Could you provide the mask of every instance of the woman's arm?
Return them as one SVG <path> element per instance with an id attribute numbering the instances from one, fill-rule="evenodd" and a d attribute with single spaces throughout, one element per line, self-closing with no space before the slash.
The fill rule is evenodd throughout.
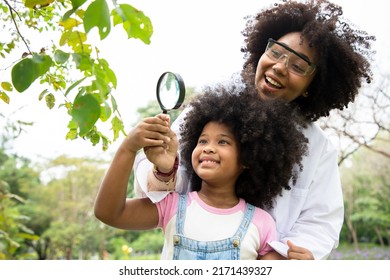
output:
<path id="1" fill-rule="evenodd" d="M 289 221 L 281 220 L 276 224 L 281 227 L 279 230 L 281 242 L 286 244 L 289 239 L 299 246 L 305 248 L 309 249 L 316 259 L 326 259 L 331 252 L 338 244 L 339 236 L 343 221 L 344 216 L 343 197 L 337 161 L 337 151 L 328 139 L 325 144 L 319 145 L 314 145 L 315 151 L 311 152 L 318 152 L 320 155 L 307 163 L 305 167 L 310 171 L 313 175 L 310 178 L 310 184 L 307 188 L 308 193 L 304 198 L 303 206 L 297 206 L 299 201 L 297 196 L 286 202 L 296 205 L 294 209 L 287 208 L 283 210 L 292 212 L 296 210 L 300 213 L 286 232 L 286 225 Z M 277 221 L 279 215 L 275 213 Z M 286 218 L 289 218 L 286 212 Z M 285 226 L 283 231 L 282 226 Z"/>
<path id="2" fill-rule="evenodd" d="M 287 260 L 285 259 L 292 260 L 314 260 L 314 257 L 312 253 L 308 249 L 294 245 L 290 240 L 286 242 L 289 248 L 287 252 L 287 258 L 274 250 L 271 251 L 264 255 L 257 258 L 259 260 Z"/>

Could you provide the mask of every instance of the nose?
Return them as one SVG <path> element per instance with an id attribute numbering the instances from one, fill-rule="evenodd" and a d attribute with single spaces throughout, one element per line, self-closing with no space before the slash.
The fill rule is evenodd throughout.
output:
<path id="1" fill-rule="evenodd" d="M 213 146 L 209 144 L 210 145 L 206 145 L 203 149 L 203 152 L 207 154 L 212 153 L 216 152 L 215 151 L 214 147 Z"/>
<path id="2" fill-rule="evenodd" d="M 289 58 L 287 54 L 282 54 L 284 55 L 281 55 L 273 66 L 272 69 L 277 73 L 287 74 L 288 68 Z"/>

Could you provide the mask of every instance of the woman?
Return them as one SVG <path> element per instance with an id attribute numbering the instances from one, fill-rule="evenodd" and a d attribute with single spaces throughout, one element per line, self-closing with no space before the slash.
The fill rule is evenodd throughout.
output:
<path id="1" fill-rule="evenodd" d="M 287 258 L 299 258 L 309 250 L 315 259 L 326 259 L 333 249 L 338 246 L 339 235 L 343 222 L 343 196 L 337 162 L 337 150 L 315 122 L 320 117 L 327 116 L 332 109 L 343 109 L 354 100 L 363 82 L 370 82 L 372 74 L 370 68 L 370 45 L 374 38 L 355 28 L 342 18 L 342 8 L 325 0 L 302 2 L 286 1 L 263 11 L 248 20 L 244 33 L 246 46 L 242 49 L 245 55 L 244 67 L 241 74 L 243 82 L 250 85 L 254 83 L 261 99 L 279 98 L 298 108 L 309 124 L 303 132 L 309 140 L 308 154 L 303 160 L 303 168 L 295 185 L 275 199 L 274 206 L 268 210 L 275 220 L 280 243 L 273 244 L 274 248 Z M 156 201 L 165 196 L 166 192 L 148 192 L 145 175 L 151 167 L 140 155 L 135 168 L 136 172 L 135 189 L 140 188 Z M 142 128 L 145 134 L 148 130 L 160 131 L 161 140 L 169 129 L 163 120 L 156 118 L 154 122 Z M 175 155 L 170 154 L 172 164 L 164 166 L 157 164 L 156 170 L 159 170 L 163 181 L 166 174 L 171 181 L 173 163 Z M 159 147 L 150 147 L 147 153 L 162 153 L 167 151 Z M 177 181 L 186 179 L 179 167 Z M 290 245 L 287 250 L 286 243 Z"/>

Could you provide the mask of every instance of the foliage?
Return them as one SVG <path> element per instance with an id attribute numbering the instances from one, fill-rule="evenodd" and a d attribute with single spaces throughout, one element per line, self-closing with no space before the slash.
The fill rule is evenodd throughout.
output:
<path id="1" fill-rule="evenodd" d="M 48 166 L 46 175 L 50 181 L 46 186 L 42 186 L 39 195 L 32 195 L 31 198 L 37 205 L 41 205 L 45 207 L 47 212 L 51 212 L 51 219 L 50 226 L 42 233 L 42 237 L 50 240 L 50 258 L 59 258 L 72 259 L 80 253 L 86 254 L 86 248 L 90 247 L 95 251 L 98 245 L 98 240 L 92 236 L 98 235 L 99 225 L 98 221 L 94 219 L 93 212 L 93 205 L 98 186 L 104 171 L 104 163 L 97 160 L 87 159 L 69 158 L 62 156 L 51 161 Z"/>
<path id="2" fill-rule="evenodd" d="M 21 254 L 18 251 L 22 243 L 38 239 L 38 237 L 26 224 L 29 219 L 29 217 L 21 213 L 19 206 L 25 203 L 25 199 L 21 196 L 14 193 L 14 191 L 19 192 L 26 183 L 32 180 L 35 173 L 29 171 L 26 167 L 19 169 L 16 158 L 15 157 L 6 155 L 4 151 L 0 148 L 0 259 L 12 259 L 29 258 L 28 252 Z"/>
<path id="3" fill-rule="evenodd" d="M 162 249 L 164 242 L 164 237 L 161 231 L 162 230 L 154 230 L 152 231 L 148 231 L 143 234 L 136 240 L 131 244 L 135 252 L 146 252 L 150 254 L 151 253 L 160 253 Z"/>
<path id="4" fill-rule="evenodd" d="M 153 32 L 153 27 L 149 18 L 141 11 L 128 4 L 119 4 L 115 1 L 109 4 L 104 0 L 26 0 L 22 2 L 11 0 L 0 0 L 0 7 L 1 12 L 0 19 L 4 24 L 0 30 L 2 34 L 11 34 L 0 39 L 0 58 L 12 60 L 11 65 L 0 70 L 0 74 L 11 67 L 11 80 L 3 79 L 0 83 L 0 102 L 9 103 L 14 92 L 37 91 L 31 87 L 37 80 L 41 87 L 37 100 L 45 102 L 49 110 L 55 107 L 63 108 L 69 120 L 66 138 L 72 140 L 81 137 L 88 140 L 94 145 L 101 143 L 103 150 L 107 149 L 110 143 L 116 140 L 124 128 L 118 106 L 112 92 L 117 86 L 117 79 L 115 73 L 110 67 L 108 61 L 100 56 L 98 48 L 91 43 L 90 31 L 97 28 L 100 40 L 107 39 L 112 27 L 122 26 L 128 38 L 138 39 L 146 44 L 150 44 L 150 38 Z M 100 129 L 101 123 L 110 121 L 113 134 L 110 138 Z"/>
<path id="5" fill-rule="evenodd" d="M 389 235 L 390 231 L 390 179 L 389 158 L 380 154 L 377 154 L 370 149 L 361 149 L 353 156 L 352 167 L 347 167 L 343 166 L 342 171 L 343 186 L 346 215 L 346 222 L 350 225 L 348 229 L 351 237 L 355 234 L 360 237 L 361 242 L 375 242 L 383 246 L 390 243 Z M 388 149 L 388 142 L 382 142 L 379 137 L 372 145 L 375 148 Z M 359 240 L 353 240 L 356 244 Z M 379 135 L 381 136 L 388 137 L 387 135 Z"/>

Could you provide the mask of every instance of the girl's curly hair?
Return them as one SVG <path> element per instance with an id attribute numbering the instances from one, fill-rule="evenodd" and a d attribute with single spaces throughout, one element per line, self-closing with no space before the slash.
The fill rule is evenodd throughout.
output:
<path id="1" fill-rule="evenodd" d="M 253 93 L 257 90 L 253 87 L 239 87 L 233 84 L 229 85 L 218 84 L 206 88 L 202 94 L 196 96 L 189 105 L 190 109 L 181 126 L 181 160 L 189 174 L 191 191 L 199 191 L 201 187 L 201 180 L 194 171 L 191 162 L 191 156 L 205 125 L 210 121 L 214 121 L 228 125 L 234 135 L 238 145 L 241 164 L 246 167 L 239 177 L 236 183 L 236 192 L 237 196 L 258 207 L 272 207 L 272 202 L 274 197 L 281 194 L 283 189 L 289 189 L 290 179 L 294 182 L 302 168 L 301 163 L 302 158 L 306 152 L 307 140 L 301 131 L 306 123 L 304 119 L 294 112 L 294 108 L 281 101 L 262 101 Z"/>
<path id="2" fill-rule="evenodd" d="M 245 61 L 241 75 L 246 83 L 253 83 L 258 62 L 266 47 L 268 38 L 278 39 L 287 33 L 296 32 L 301 32 L 303 37 L 316 52 L 318 56 L 317 71 L 308 91 L 308 97 L 300 97 L 293 101 L 298 105 L 303 115 L 309 120 L 314 121 L 323 116 L 328 116 L 331 109 L 342 109 L 348 106 L 349 102 L 353 102 L 364 79 L 370 84 L 372 77 L 370 62 L 372 53 L 370 44 L 375 40 L 375 36 L 370 36 L 364 31 L 358 29 L 342 17 L 342 8 L 325 0 L 309 0 L 304 3 L 299 3 L 294 1 L 284 0 L 282 4 L 276 4 L 272 7 L 260 12 L 256 16 L 249 18 L 243 33 L 245 40 L 245 45 L 242 49 Z"/>

